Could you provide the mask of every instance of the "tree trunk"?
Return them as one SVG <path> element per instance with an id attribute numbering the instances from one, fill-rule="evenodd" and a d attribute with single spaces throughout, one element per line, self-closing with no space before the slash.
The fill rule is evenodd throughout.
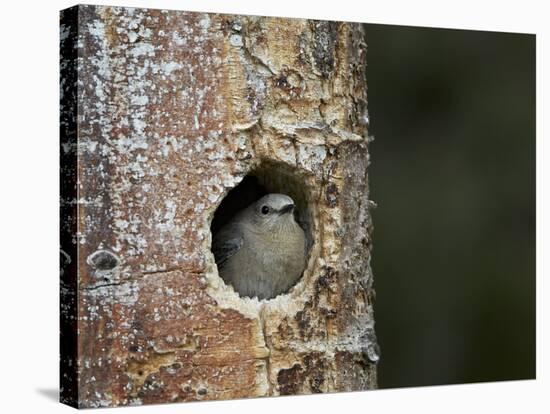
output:
<path id="1" fill-rule="evenodd" d="M 61 12 L 61 242 L 62 246 L 61 307 L 61 401 L 74 406 L 95 407 L 372 389 L 376 387 L 377 344 L 374 332 L 372 275 L 370 270 L 371 222 L 367 177 L 368 153 L 364 35 L 360 24 L 93 6 L 78 6 Z M 295 199 L 309 242 L 308 264 L 301 280 L 287 293 L 265 301 L 242 297 L 220 279 L 210 248 L 212 232 L 233 213 L 222 201 L 230 192 L 241 204 L 256 191 L 243 188 L 252 177 L 261 191 L 286 193 Z"/>

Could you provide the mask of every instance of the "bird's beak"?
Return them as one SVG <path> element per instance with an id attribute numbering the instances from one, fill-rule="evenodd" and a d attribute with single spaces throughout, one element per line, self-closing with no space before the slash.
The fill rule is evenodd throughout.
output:
<path id="1" fill-rule="evenodd" d="M 279 210 L 279 214 L 282 215 L 288 213 L 292 213 L 295 207 L 294 204 L 287 204 Z"/>

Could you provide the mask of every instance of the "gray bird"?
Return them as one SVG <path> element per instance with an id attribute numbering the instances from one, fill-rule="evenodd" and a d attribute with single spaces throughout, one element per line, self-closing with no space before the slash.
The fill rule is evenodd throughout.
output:
<path id="1" fill-rule="evenodd" d="M 306 260 L 306 243 L 304 231 L 295 220 L 294 213 L 295 206 L 292 198 L 283 194 L 268 194 L 239 212 L 231 221 L 220 229 L 214 236 L 212 248 L 221 277 L 242 295 L 262 299 L 271 298 L 287 291 L 297 282 L 305 268 Z"/>

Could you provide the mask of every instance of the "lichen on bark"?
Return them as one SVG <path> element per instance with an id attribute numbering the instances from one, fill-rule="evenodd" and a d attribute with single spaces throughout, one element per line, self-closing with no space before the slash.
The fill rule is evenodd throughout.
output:
<path id="1" fill-rule="evenodd" d="M 74 377 L 62 391 L 66 403 L 89 407 L 371 389 L 376 387 L 377 346 L 374 331 L 372 272 L 370 267 L 371 223 L 367 168 L 369 160 L 366 115 L 365 43 L 361 24 L 96 6 L 78 6 L 62 13 L 62 33 L 73 33 L 71 47 L 62 50 L 63 57 L 76 72 L 76 82 L 62 82 L 62 104 L 78 110 L 74 130 L 62 130 L 62 154 L 76 181 L 64 195 L 63 205 L 74 207 L 61 212 L 69 217 L 63 259 L 72 263 L 62 280 L 66 301 L 76 301 L 63 326 L 65 340 L 76 345 L 65 349 L 63 370 L 75 365 Z M 290 292 L 268 301 L 240 297 L 219 278 L 210 247 L 210 223 L 224 196 L 248 175 L 255 175 L 269 191 L 289 192 L 306 211 L 312 239 L 308 265 L 301 280 Z"/>

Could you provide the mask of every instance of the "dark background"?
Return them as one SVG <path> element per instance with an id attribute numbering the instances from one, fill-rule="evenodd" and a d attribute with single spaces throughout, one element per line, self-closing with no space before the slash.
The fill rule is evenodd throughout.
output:
<path id="1" fill-rule="evenodd" d="M 366 24 L 368 65 L 367 71 L 370 125 L 370 134 L 376 137 L 370 148 L 372 164 L 369 171 L 372 199 L 379 204 L 374 213 L 374 245 L 372 262 L 377 298 L 375 306 L 376 328 L 382 355 L 379 365 L 379 388 L 535 378 L 535 35 L 420 28 Z"/>

